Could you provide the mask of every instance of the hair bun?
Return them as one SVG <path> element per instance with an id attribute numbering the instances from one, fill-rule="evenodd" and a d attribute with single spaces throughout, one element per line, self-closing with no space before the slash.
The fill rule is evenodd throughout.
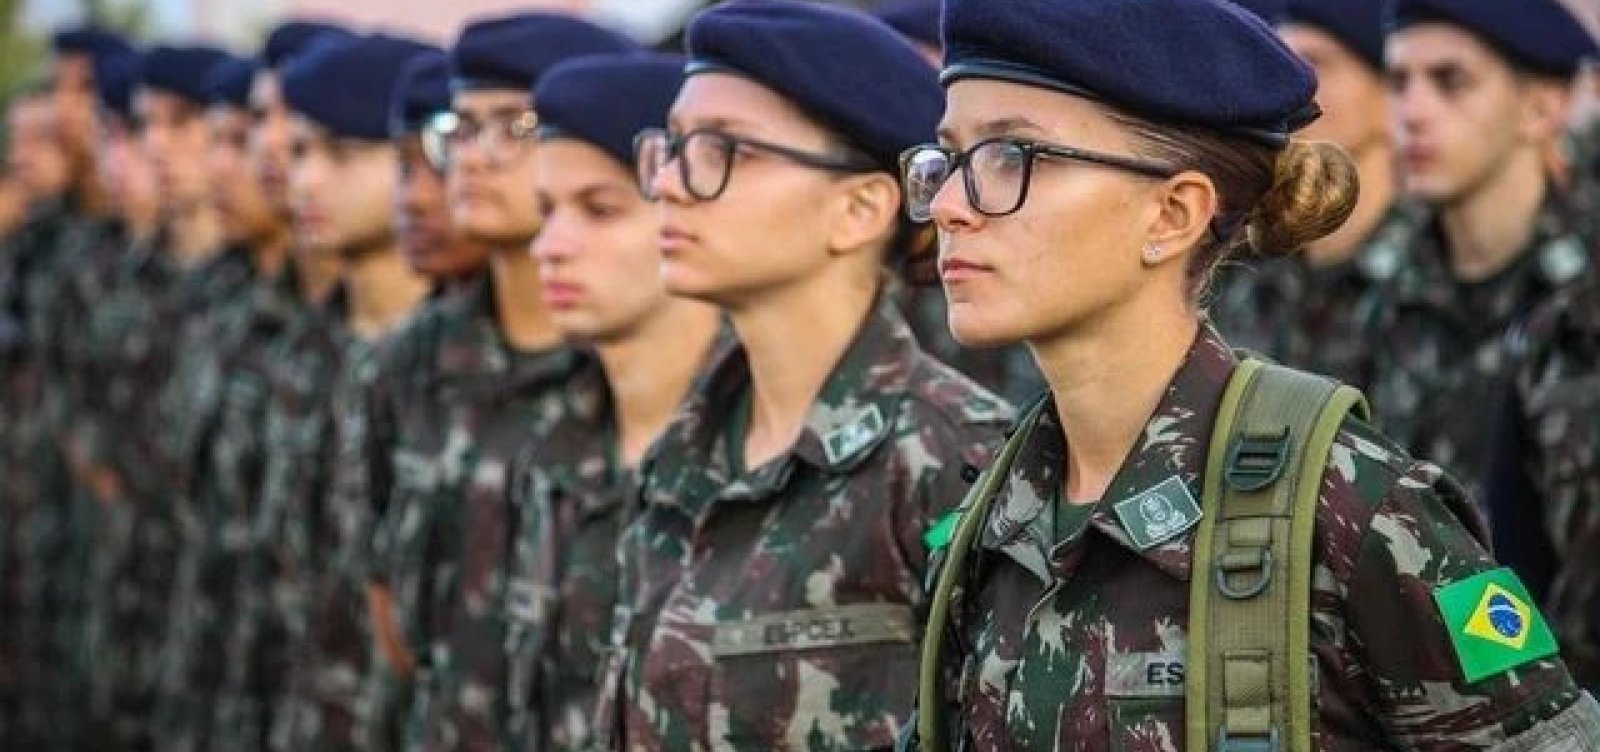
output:
<path id="1" fill-rule="evenodd" d="M 1355 163 L 1343 149 L 1329 142 L 1294 139 L 1276 158 L 1272 186 L 1261 199 L 1249 222 L 1249 244 L 1256 253 L 1265 256 L 1286 255 L 1298 252 L 1306 245 L 1337 230 L 1351 216 L 1359 196 L 1359 179 Z"/>

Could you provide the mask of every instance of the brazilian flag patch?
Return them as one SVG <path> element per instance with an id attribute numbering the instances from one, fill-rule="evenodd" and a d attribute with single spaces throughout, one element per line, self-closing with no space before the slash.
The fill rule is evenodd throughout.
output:
<path id="1" fill-rule="evenodd" d="M 1509 568 L 1500 568 L 1436 589 L 1434 598 L 1447 626 L 1459 663 L 1468 682 L 1476 682 L 1559 652 L 1557 641 L 1518 577 Z"/>

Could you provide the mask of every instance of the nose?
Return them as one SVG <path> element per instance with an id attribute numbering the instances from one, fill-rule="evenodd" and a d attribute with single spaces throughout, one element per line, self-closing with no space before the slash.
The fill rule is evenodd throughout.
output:
<path id="1" fill-rule="evenodd" d="M 950 175 L 936 193 L 930 205 L 930 210 L 935 224 L 941 233 L 971 232 L 981 228 L 986 218 L 974 209 L 966 194 L 961 171 L 957 170 Z"/>
<path id="2" fill-rule="evenodd" d="M 665 159 L 654 173 L 649 183 L 650 192 L 662 201 L 680 205 L 693 201 L 682 178 L 681 155 L 674 155 Z"/>
<path id="3" fill-rule="evenodd" d="M 570 259 L 578 250 L 579 246 L 577 233 L 559 209 L 545 217 L 539 233 L 530 244 L 530 252 L 534 259 L 545 265 L 557 265 Z"/>

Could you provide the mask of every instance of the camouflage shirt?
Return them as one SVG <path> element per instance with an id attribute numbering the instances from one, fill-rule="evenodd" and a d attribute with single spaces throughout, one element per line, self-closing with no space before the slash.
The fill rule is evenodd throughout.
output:
<path id="1" fill-rule="evenodd" d="M 1383 290 L 1402 270 L 1417 222 L 1416 210 L 1396 204 L 1349 260 L 1324 267 L 1313 266 L 1304 255 L 1268 260 L 1254 266 L 1238 265 L 1222 270 L 1209 312 L 1215 325 L 1236 346 L 1254 351 L 1285 365 L 1326 375 L 1362 389 L 1372 380 L 1372 319 Z"/>
<path id="2" fill-rule="evenodd" d="M 373 499 L 386 500 L 372 576 L 390 587 L 420 666 L 405 749 L 498 749 L 505 720 L 504 581 L 511 546 L 509 500 L 511 468 L 527 442 L 561 420 L 572 400 L 583 399 L 578 378 L 589 365 L 585 355 L 566 347 L 537 352 L 517 352 L 501 336 L 495 316 L 492 286 L 487 275 L 472 294 L 437 301 L 394 337 L 375 380 L 370 428 L 374 445 L 386 447 L 386 466 L 371 474 Z"/>
<path id="3" fill-rule="evenodd" d="M 1591 274 L 1593 239 L 1582 237 L 1565 218 L 1560 197 L 1551 197 L 1536 223 L 1536 234 L 1526 251 L 1493 277 L 1476 283 L 1461 283 L 1452 274 L 1442 229 L 1436 220 L 1417 235 L 1410 262 L 1381 305 L 1377 320 L 1376 378 L 1369 390 L 1377 424 L 1406 450 L 1435 461 L 1473 488 L 1480 482 L 1497 397 L 1510 373 L 1503 339 L 1510 330 L 1524 321 L 1533 308 L 1569 285 Z"/>
<path id="4" fill-rule="evenodd" d="M 1537 311 L 1524 332 L 1510 339 L 1519 358 L 1506 422 L 1499 427 L 1487 490 L 1495 524 L 1496 544 L 1512 564 L 1523 568 L 1534 592 L 1544 591 L 1544 606 L 1563 642 L 1563 653 L 1579 681 L 1591 689 L 1600 688 L 1600 284 L 1591 283 L 1572 289 Z M 1495 478 L 1512 475 L 1509 486 Z"/>
<path id="5" fill-rule="evenodd" d="M 974 750 L 1184 750 L 1185 741 L 1184 674 L 1194 527 L 1142 549 L 1124 526 L 1117 504 L 1164 488 L 1164 498 L 1200 498 L 1212 427 L 1235 359 L 1227 344 L 1209 328 L 1202 332 L 1131 451 L 1084 525 L 1064 536 L 1054 531 L 1067 441 L 1049 403 L 994 500 L 951 605 L 953 639 L 946 641 L 941 665 L 954 669 L 942 700 Z M 1474 684 L 1466 682 L 1432 594 L 1438 588 L 1497 566 L 1453 513 L 1456 508 L 1471 516 L 1461 489 L 1434 465 L 1413 461 L 1363 424 L 1350 420 L 1336 440 L 1322 487 L 1314 535 L 1310 643 L 1316 661 L 1314 749 L 1331 752 L 1399 748 L 1426 750 L 1595 749 L 1577 741 L 1600 734 L 1600 709 L 1581 697 L 1558 660 L 1538 660 Z M 1566 725 L 1540 723 L 1560 716 Z"/>
<path id="6" fill-rule="evenodd" d="M 796 444 L 784 455 L 747 473 L 733 473 L 727 436 L 736 404 L 751 391 L 749 364 L 738 346 L 713 359 L 711 368 L 643 466 L 643 509 L 620 543 L 621 599 L 612 637 L 614 646 L 596 715 L 599 732 L 614 750 L 860 750 L 890 747 L 910 707 L 915 684 L 918 628 L 926 602 L 921 585 L 928 555 L 922 534 L 964 494 L 964 463 L 980 463 L 996 445 L 1011 411 L 1002 401 L 922 352 L 890 297 L 878 303 L 823 386 Z"/>
<path id="7" fill-rule="evenodd" d="M 598 365 L 583 372 L 573 390 L 581 399 L 561 420 L 525 447 L 510 493 L 514 516 L 514 540 L 506 602 L 508 678 L 509 683 L 507 731 L 509 748 L 577 752 L 592 746 L 592 714 L 604 649 L 617 599 L 616 545 L 638 491 L 637 473 L 617 464 L 615 428 L 603 372 Z"/>

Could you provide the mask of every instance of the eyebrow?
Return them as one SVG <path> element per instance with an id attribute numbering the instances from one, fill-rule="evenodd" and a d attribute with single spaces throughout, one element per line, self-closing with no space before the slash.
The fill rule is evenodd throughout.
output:
<path id="1" fill-rule="evenodd" d="M 455 113 L 464 119 L 487 118 L 506 118 L 519 116 L 531 108 L 519 106 L 506 105 L 490 108 L 483 112 L 476 112 L 468 108 L 455 108 Z"/>
<path id="2" fill-rule="evenodd" d="M 1019 133 L 1030 133 L 1034 135 L 1043 135 L 1045 130 L 1042 126 L 1023 116 L 1013 116 L 980 122 L 971 129 L 977 140 L 998 136 L 1015 135 Z M 956 129 L 949 126 L 941 126 L 937 133 L 940 140 L 946 142 L 959 142 Z"/>
<path id="3" fill-rule="evenodd" d="M 754 122 L 736 117 L 720 116 L 714 116 L 701 119 L 695 122 L 694 130 L 707 129 L 725 131 L 735 131 L 754 126 Z M 679 118 L 675 116 L 669 119 L 669 127 L 677 131 L 689 130 Z"/>

